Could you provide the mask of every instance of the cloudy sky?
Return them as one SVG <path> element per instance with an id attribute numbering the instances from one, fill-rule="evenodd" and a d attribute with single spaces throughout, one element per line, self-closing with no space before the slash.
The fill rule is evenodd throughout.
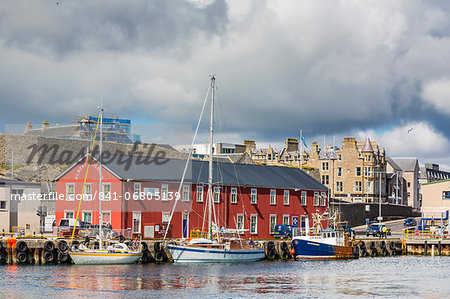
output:
<path id="1" fill-rule="evenodd" d="M 328 144 L 336 139 L 338 147 L 345 136 L 376 139 L 391 156 L 418 156 L 420 163 L 435 162 L 450 171 L 450 1 L 325 1 L 200 0 L 120 1 L 29 1 L 4 1 L 0 7 L 0 126 L 4 132 L 9 124 L 41 123 L 44 119 L 52 123 L 69 123 L 78 115 L 95 114 L 100 98 L 104 99 L 106 112 L 131 119 L 139 125 L 156 124 L 172 128 L 195 126 L 202 106 L 210 74 L 216 74 L 220 103 L 218 111 L 220 118 L 218 142 L 240 142 L 244 139 L 255 139 L 258 144 L 282 144 L 286 137 L 297 137 L 301 128 L 308 143 L 316 139 L 322 145 L 324 134 Z M 158 137 L 158 142 L 173 142 L 173 138 Z"/>

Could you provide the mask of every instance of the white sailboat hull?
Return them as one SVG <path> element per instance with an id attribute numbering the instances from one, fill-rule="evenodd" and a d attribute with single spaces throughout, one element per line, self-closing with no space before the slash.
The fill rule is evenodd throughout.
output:
<path id="1" fill-rule="evenodd" d="M 251 250 L 239 249 L 220 249 L 210 248 L 194 247 L 171 245 L 167 245 L 170 252 L 175 263 L 176 262 L 245 262 L 249 262 L 261 260 L 265 258 L 264 250 L 260 249 Z"/>
<path id="2" fill-rule="evenodd" d="M 129 264 L 137 262 L 142 256 L 141 252 L 120 253 L 120 252 L 108 253 L 108 251 L 104 251 L 96 250 L 97 251 L 75 252 L 70 252 L 69 254 L 75 264 L 88 264 L 95 265 L 118 264 Z"/>

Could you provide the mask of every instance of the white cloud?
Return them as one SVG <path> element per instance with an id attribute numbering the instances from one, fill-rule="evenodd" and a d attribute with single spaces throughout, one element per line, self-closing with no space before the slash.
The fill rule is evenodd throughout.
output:
<path id="1" fill-rule="evenodd" d="M 426 122 L 412 122 L 393 128 L 382 133 L 378 134 L 372 130 L 360 131 L 356 133 L 358 140 L 363 140 L 367 137 L 374 141 L 377 141 L 379 145 L 386 148 L 386 154 L 390 156 L 405 157 L 418 157 L 421 164 L 428 163 L 435 163 L 444 162 L 443 166 L 446 167 L 449 160 L 448 155 L 450 147 L 450 141 L 440 132 L 436 130 L 433 126 Z"/>
<path id="2" fill-rule="evenodd" d="M 432 81 L 424 83 L 422 95 L 423 100 L 433 106 L 435 109 L 444 114 L 450 115 L 450 78 L 444 78 Z"/>

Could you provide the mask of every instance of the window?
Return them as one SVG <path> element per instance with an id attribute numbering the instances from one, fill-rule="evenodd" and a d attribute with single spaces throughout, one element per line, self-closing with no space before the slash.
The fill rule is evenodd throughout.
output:
<path id="1" fill-rule="evenodd" d="M 270 234 L 274 234 L 276 224 L 277 220 L 277 216 L 275 215 L 270 215 L 269 228 L 269 232 Z"/>
<path id="2" fill-rule="evenodd" d="M 170 212 L 162 212 L 162 223 L 169 223 L 170 217 Z"/>
<path id="3" fill-rule="evenodd" d="M 250 218 L 250 233 L 253 234 L 257 234 L 257 225 L 258 215 L 251 215 Z"/>
<path id="4" fill-rule="evenodd" d="M 372 192 L 372 182 L 370 181 L 366 181 L 366 192 Z"/>
<path id="5" fill-rule="evenodd" d="M 337 176 L 340 177 L 342 176 L 342 167 L 337 167 Z"/>
<path id="6" fill-rule="evenodd" d="M 102 211 L 102 219 L 104 220 L 101 220 L 105 223 L 111 223 L 111 212 L 109 211 Z"/>
<path id="7" fill-rule="evenodd" d="M 141 192 L 141 183 L 134 183 L 134 196 L 135 194 L 138 198 L 140 196 Z"/>
<path id="8" fill-rule="evenodd" d="M 410 186 L 410 182 L 407 182 L 407 186 L 409 189 Z"/>
<path id="9" fill-rule="evenodd" d="M 199 202 L 203 202 L 203 186 L 197 186 L 196 197 L 196 201 Z"/>
<path id="10" fill-rule="evenodd" d="M 329 175 L 322 175 L 322 184 L 324 185 L 328 185 L 329 183 Z"/>
<path id="11" fill-rule="evenodd" d="M 342 161 L 342 155 L 340 154 L 338 154 L 338 161 Z"/>
<path id="12" fill-rule="evenodd" d="M 329 167 L 328 169 L 328 162 L 322 162 L 322 170 L 324 171 L 328 171 Z"/>
<path id="13" fill-rule="evenodd" d="M 319 192 L 315 192 L 314 195 L 314 206 L 319 206 L 320 202 L 320 197 Z"/>
<path id="14" fill-rule="evenodd" d="M 75 184 L 71 183 L 70 184 L 66 184 L 66 201 L 74 201 L 75 197 Z"/>
<path id="15" fill-rule="evenodd" d="M 356 181 L 355 184 L 355 192 L 361 192 L 362 190 L 362 182 L 358 181 Z"/>
<path id="16" fill-rule="evenodd" d="M 84 187 L 84 191 L 83 200 L 87 201 L 91 201 L 92 199 L 92 184 L 90 183 L 86 183 Z"/>
<path id="17" fill-rule="evenodd" d="M 371 173 L 372 167 L 370 167 L 366 166 L 365 168 L 364 166 L 364 174 L 366 177 L 370 177 L 371 175 Z"/>
<path id="18" fill-rule="evenodd" d="M 290 225 L 290 215 L 283 215 L 283 224 L 286 225 Z"/>
<path id="19" fill-rule="evenodd" d="M 243 230 L 244 228 L 244 215 L 242 214 L 237 214 L 236 223 L 238 231 L 239 230 Z"/>
<path id="20" fill-rule="evenodd" d="M 284 205 L 288 205 L 290 204 L 289 200 L 290 202 L 290 197 L 289 190 L 284 190 L 284 194 L 283 198 L 284 200 Z"/>
<path id="21" fill-rule="evenodd" d="M 68 218 L 73 219 L 74 217 L 74 211 L 66 211 L 64 212 L 65 216 L 64 218 Z"/>
<path id="22" fill-rule="evenodd" d="M 213 191 L 214 190 L 213 202 L 216 203 L 220 203 L 220 187 L 214 187 Z"/>
<path id="23" fill-rule="evenodd" d="M 322 206 L 326 206 L 326 204 L 327 194 L 324 192 L 322 192 L 320 198 L 320 205 Z"/>
<path id="24" fill-rule="evenodd" d="M 0 209 L 4 210 L 5 208 L 6 210 L 6 201 L 0 201 Z"/>
<path id="25" fill-rule="evenodd" d="M 109 183 L 102 184 L 102 186 L 103 192 L 101 196 L 103 197 L 103 201 L 110 201 L 111 199 L 111 185 L 110 183 Z"/>
<path id="26" fill-rule="evenodd" d="M 361 176 L 361 167 L 356 167 L 356 176 Z"/>
<path id="27" fill-rule="evenodd" d="M 90 211 L 83 211 L 82 214 L 82 220 L 85 222 L 92 223 L 92 212 Z"/>
<path id="28" fill-rule="evenodd" d="M 251 189 L 251 204 L 257 204 L 257 189 Z"/>
<path id="29" fill-rule="evenodd" d="M 190 201 L 190 185 L 183 185 L 183 195 L 182 200 L 185 201 Z"/>
<path id="30" fill-rule="evenodd" d="M 448 200 L 450 199 L 450 191 L 443 191 L 443 199 Z"/>
<path id="31" fill-rule="evenodd" d="M 133 212 L 132 232 L 135 233 L 141 233 L 141 212 Z"/>
<path id="32" fill-rule="evenodd" d="M 301 194 L 301 204 L 302 206 L 306 206 L 307 204 L 307 191 L 302 191 Z"/>
<path id="33" fill-rule="evenodd" d="M 271 160 L 272 156 L 271 158 L 271 154 L 268 154 L 268 160 Z"/>
<path id="34" fill-rule="evenodd" d="M 161 184 L 161 200 L 165 201 L 169 200 L 169 191 L 168 184 Z"/>
<path id="35" fill-rule="evenodd" d="M 365 155 L 365 160 L 366 162 L 370 162 L 371 161 L 371 157 L 369 153 L 368 155 Z"/>
<path id="36" fill-rule="evenodd" d="M 233 203 L 237 203 L 237 188 L 231 188 L 230 198 L 230 202 Z"/>
<path id="37" fill-rule="evenodd" d="M 336 192 L 343 192 L 343 182 L 338 181 L 337 183 L 336 181 Z"/>
<path id="38" fill-rule="evenodd" d="M 276 205 L 276 191 L 275 189 L 271 189 L 270 192 L 270 205 Z"/>

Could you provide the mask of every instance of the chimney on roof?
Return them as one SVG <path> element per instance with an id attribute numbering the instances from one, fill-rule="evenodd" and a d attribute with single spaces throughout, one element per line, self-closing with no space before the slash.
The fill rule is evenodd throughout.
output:
<path id="1" fill-rule="evenodd" d="M 25 132 L 26 133 L 30 131 L 31 129 L 32 131 L 33 126 L 29 120 L 26 125 Z"/>
<path id="2" fill-rule="evenodd" d="M 246 151 L 250 149 L 256 149 L 256 144 L 254 140 L 244 140 L 243 143 L 246 147 Z"/>
<path id="3" fill-rule="evenodd" d="M 285 144 L 287 152 L 291 152 L 298 151 L 298 139 L 296 138 L 286 138 L 286 140 Z"/>
<path id="4" fill-rule="evenodd" d="M 47 129 L 49 127 L 49 123 L 47 121 L 43 121 L 42 124 L 42 129 L 43 131 Z"/>

